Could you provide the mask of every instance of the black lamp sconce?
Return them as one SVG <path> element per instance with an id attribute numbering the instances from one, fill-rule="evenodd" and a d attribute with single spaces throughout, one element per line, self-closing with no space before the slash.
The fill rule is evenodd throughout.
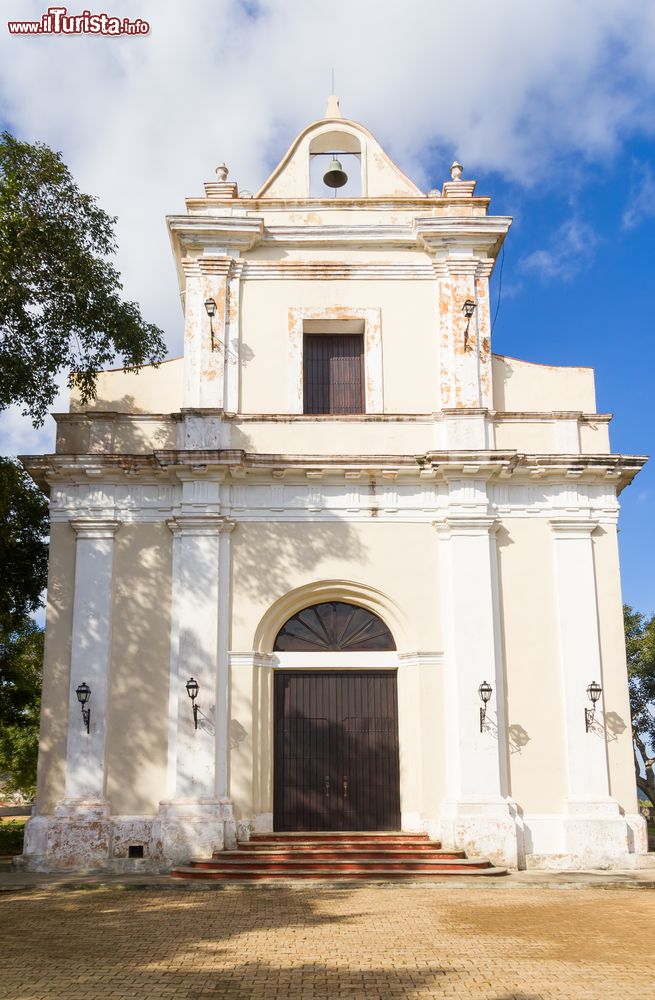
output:
<path id="1" fill-rule="evenodd" d="M 602 688 L 598 682 L 594 681 L 587 686 L 586 692 L 592 704 L 591 708 L 585 708 L 585 725 L 586 731 L 588 733 L 594 722 L 596 705 L 602 693 Z"/>
<path id="2" fill-rule="evenodd" d="M 467 320 L 467 322 L 464 333 L 464 349 L 467 350 L 469 328 L 471 319 L 477 307 L 475 302 L 469 299 L 464 302 L 462 308 L 462 312 Z"/>
<path id="3" fill-rule="evenodd" d="M 216 313 L 216 301 L 212 298 L 206 298 L 204 305 L 210 322 L 211 346 L 212 351 L 216 350 L 216 345 L 213 324 L 213 318 Z"/>
<path id="4" fill-rule="evenodd" d="M 194 729 L 197 730 L 198 726 L 198 708 L 196 701 L 199 689 L 199 683 L 192 677 L 186 682 L 186 691 L 192 702 L 192 707 L 194 723 Z"/>
<path id="5" fill-rule="evenodd" d="M 478 692 L 483 704 L 480 708 L 480 732 L 484 732 L 487 705 L 492 695 L 492 686 L 486 681 L 485 681 L 478 687 Z"/>
<path id="6" fill-rule="evenodd" d="M 88 735 L 90 732 L 90 721 L 91 709 L 85 707 L 91 696 L 91 690 L 89 686 L 85 681 L 76 688 L 76 695 L 81 706 L 83 722 L 85 726 Z"/>

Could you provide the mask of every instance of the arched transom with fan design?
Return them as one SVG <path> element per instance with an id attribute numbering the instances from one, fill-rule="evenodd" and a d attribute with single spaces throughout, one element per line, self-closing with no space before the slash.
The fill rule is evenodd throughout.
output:
<path id="1" fill-rule="evenodd" d="M 392 634 L 383 621 L 371 611 L 353 604 L 339 601 L 330 601 L 312 605 L 297 613 L 287 621 L 277 634 L 274 646 L 274 651 L 394 651 L 396 647 Z"/>

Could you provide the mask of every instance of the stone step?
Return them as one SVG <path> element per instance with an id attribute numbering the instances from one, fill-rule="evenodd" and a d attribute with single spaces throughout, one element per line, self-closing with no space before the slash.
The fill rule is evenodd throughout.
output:
<path id="1" fill-rule="evenodd" d="M 391 849 L 377 848 L 353 848 L 346 850 L 324 848 L 319 846 L 297 850 L 280 845 L 266 849 L 246 851 L 242 850 L 213 852 L 212 858 L 216 860 L 228 859 L 249 860 L 261 864 L 271 861 L 300 860 L 308 862 L 318 860 L 351 860 L 355 862 L 359 860 L 398 861 L 419 859 L 424 860 L 433 859 L 437 860 L 462 858 L 466 856 L 464 851 L 449 851 L 438 848 L 429 848 L 425 850 L 414 850 L 410 848 L 397 848 Z"/>
<path id="2" fill-rule="evenodd" d="M 393 852 L 409 851 L 419 853 L 442 849 L 439 841 L 411 842 L 397 842 L 366 840 L 344 841 L 318 841 L 284 842 L 272 841 L 243 842 L 239 844 L 239 850 L 248 853 L 268 852 L 277 851 L 310 852 L 317 850 L 324 850 L 349 852 L 361 850 Z"/>
<path id="3" fill-rule="evenodd" d="M 263 870 L 279 872 L 298 870 L 344 871 L 393 870 L 417 871 L 459 868 L 475 868 L 482 869 L 491 867 L 491 863 L 488 859 L 450 858 L 433 859 L 389 860 L 381 861 L 377 859 L 331 859 L 327 861 L 303 858 L 299 859 L 262 861 L 256 857 L 240 858 L 232 856 L 224 859 L 192 859 L 185 868 L 215 870 Z"/>
<path id="4" fill-rule="evenodd" d="M 302 831 L 298 832 L 270 833 L 252 833 L 249 842 L 259 842 L 263 841 L 274 842 L 324 841 L 329 840 L 339 843 L 346 841 L 354 841 L 363 839 L 373 841 L 382 841 L 414 842 L 429 841 L 428 834 L 423 832 L 411 833 L 405 833 L 397 831 L 313 831 L 309 832 Z"/>
<path id="5" fill-rule="evenodd" d="M 364 870 L 359 869 L 351 871 L 339 870 L 333 867 L 325 868 L 300 868 L 288 869 L 281 872 L 272 872 L 268 867 L 262 868 L 251 867 L 237 868 L 229 866 L 220 867 L 214 865 L 208 869 L 187 866 L 174 868 L 171 873 L 173 878 L 236 881 L 264 880 L 271 881 L 281 881 L 298 879 L 315 880 L 370 880 L 383 881 L 399 879 L 435 878 L 458 876 L 502 876 L 508 874 L 507 869 L 494 867 L 469 867 L 455 863 L 449 866 L 433 866 L 417 870 L 408 870 L 404 868 L 377 867 Z"/>

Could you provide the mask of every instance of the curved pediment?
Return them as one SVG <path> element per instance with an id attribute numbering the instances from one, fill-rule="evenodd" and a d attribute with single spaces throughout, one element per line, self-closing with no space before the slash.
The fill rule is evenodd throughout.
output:
<path id="1" fill-rule="evenodd" d="M 324 159 L 326 165 L 332 155 L 341 156 L 345 170 L 354 180 L 353 191 L 343 187 L 336 197 L 390 198 L 421 197 L 425 195 L 389 157 L 369 130 L 356 122 L 336 117 L 318 121 L 306 127 L 295 140 L 281 161 L 257 193 L 255 198 L 286 199 L 301 199 L 334 197 L 334 191 L 320 183 Z"/>

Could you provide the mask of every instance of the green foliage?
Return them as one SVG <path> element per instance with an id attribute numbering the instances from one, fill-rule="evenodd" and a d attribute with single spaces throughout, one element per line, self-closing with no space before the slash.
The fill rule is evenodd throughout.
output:
<path id="1" fill-rule="evenodd" d="M 22 853 L 23 847 L 23 840 L 25 824 L 26 820 L 17 820 L 0 823 L 0 856 L 14 855 Z"/>
<path id="2" fill-rule="evenodd" d="M 19 464 L 8 459 L 0 458 L 0 603 L 0 776 L 4 792 L 19 791 L 31 798 L 35 790 L 39 727 L 40 697 L 44 634 L 29 615 L 40 607 L 47 577 L 47 556 L 48 506 L 45 498 Z"/>
<path id="3" fill-rule="evenodd" d="M 655 805 L 655 616 L 648 617 L 624 604 L 624 619 L 630 698 L 638 789 Z"/>
<path id="4" fill-rule="evenodd" d="M 10 631 L 13 620 L 19 622 L 28 614 L 36 610 L 41 604 L 41 595 L 46 586 L 47 572 L 48 502 L 21 466 L 10 459 L 0 458 L 0 564 L 2 571 L 0 578 L 0 627 Z"/>
<path id="5" fill-rule="evenodd" d="M 20 621 L 14 620 L 10 628 L 0 626 L 0 774 L 4 793 L 20 792 L 30 799 L 34 796 L 36 784 L 36 770 L 38 751 L 43 653 L 43 632 L 30 617 L 26 616 Z"/>
<path id="6" fill-rule="evenodd" d="M 94 199 L 79 190 L 60 155 L 44 145 L 21 142 L 5 131 L 0 134 L 0 410 L 16 402 L 38 423 L 42 422 L 57 393 L 55 377 L 60 370 L 72 371 L 68 383 L 77 385 L 84 401 L 94 396 L 97 370 L 120 357 L 124 366 L 138 370 L 143 364 L 160 362 L 166 353 L 161 330 L 143 320 L 136 303 L 122 301 L 120 275 L 109 259 L 116 253 L 114 230 L 116 220 L 101 210 Z"/>

